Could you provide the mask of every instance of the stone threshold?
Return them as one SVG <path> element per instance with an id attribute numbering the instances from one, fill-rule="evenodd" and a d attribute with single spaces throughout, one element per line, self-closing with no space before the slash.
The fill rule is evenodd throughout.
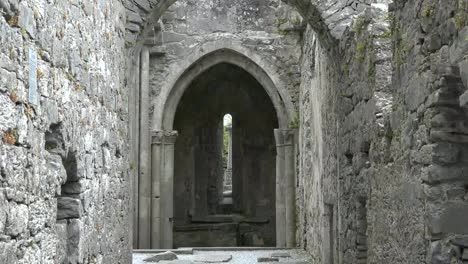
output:
<path id="1" fill-rule="evenodd" d="M 228 251 L 261 251 L 284 250 L 300 250 L 300 248 L 293 248 L 271 247 L 194 247 L 192 248 L 188 248 L 166 249 L 134 249 L 132 253 L 152 254 L 163 253 L 169 251 L 173 252 L 177 254 L 183 254 L 188 255 L 193 254 L 194 251 L 221 251 L 219 252 Z"/>

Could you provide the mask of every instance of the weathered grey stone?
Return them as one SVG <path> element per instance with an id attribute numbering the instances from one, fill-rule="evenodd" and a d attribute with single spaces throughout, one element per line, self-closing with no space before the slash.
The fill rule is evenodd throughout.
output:
<path id="1" fill-rule="evenodd" d="M 0 6 L 0 205 L 0 235 L 6 235 L 0 242 L 0 263 L 70 263 L 65 260 L 68 241 L 57 240 L 67 236 L 66 232 L 55 235 L 56 229 L 67 229 L 66 223 L 56 227 L 57 213 L 56 197 L 61 195 L 62 185 L 68 180 L 86 175 L 93 179 L 81 186 L 91 194 L 87 199 L 88 210 L 82 226 L 92 233 L 104 233 L 102 239 L 95 236 L 87 238 L 89 245 L 82 253 L 81 264 L 86 259 L 92 262 L 91 256 L 105 255 L 105 260 L 114 263 L 130 263 L 128 222 L 130 194 L 126 188 L 131 186 L 126 170 L 128 163 L 125 139 L 127 132 L 127 94 L 123 78 L 126 59 L 122 28 L 125 21 L 124 8 L 120 2 L 114 5 L 104 1 L 83 1 L 75 4 L 62 2 L 2 0 Z M 46 136 L 49 125 L 63 123 L 63 148 L 58 152 L 50 151 Z M 38 98 L 35 105 L 28 103 L 28 94 L 32 88 L 28 79 L 30 73 L 36 75 Z M 126 156 L 110 154 L 105 166 L 97 160 L 102 159 L 101 147 L 107 140 L 110 151 L 118 149 Z M 31 71 L 28 59 L 29 49 L 37 51 L 37 68 Z M 81 162 L 74 171 L 68 163 L 69 148 L 73 148 L 76 160 Z M 86 148 L 79 142 L 88 132 L 94 140 Z M 73 217 L 84 217 L 79 208 L 80 200 L 74 202 Z M 92 95 L 88 92 L 91 85 L 96 93 Z M 7 145 L 4 135 L 10 131 Z M 99 191 L 106 199 L 98 200 Z M 77 196 L 80 188 L 73 188 Z M 56 252 L 57 244 L 62 248 Z M 92 85 L 90 75 L 94 76 Z M 85 160 L 87 154 L 90 158 Z"/>
<path id="2" fill-rule="evenodd" d="M 3 192 L 0 192 L 0 235 L 3 235 L 5 231 L 5 228 L 8 214 L 9 210 L 9 204 L 6 199 L 5 194 L 4 196 Z"/>
<path id="3" fill-rule="evenodd" d="M 466 248 L 467 246 L 468 248 L 468 237 L 460 237 L 458 238 L 452 239 L 451 242 L 452 243 L 455 245 Z"/>
<path id="4" fill-rule="evenodd" d="M 468 91 L 465 91 L 459 98 L 460 106 L 463 107 L 467 107 L 468 105 Z"/>
<path id="5" fill-rule="evenodd" d="M 463 259 L 461 260 L 468 260 L 468 250 L 466 248 L 463 250 L 463 254 L 461 258 Z"/>
<path id="6" fill-rule="evenodd" d="M 68 183 L 62 187 L 62 193 L 67 194 L 79 194 L 83 192 L 85 188 L 84 187 L 82 182 L 70 182 L 72 183 Z"/>
<path id="7" fill-rule="evenodd" d="M 257 260 L 257 262 L 279 262 L 279 258 L 271 257 L 259 257 Z"/>
<path id="8" fill-rule="evenodd" d="M 290 258 L 291 256 L 291 254 L 290 253 L 276 252 L 274 253 L 272 253 L 271 256 L 273 258 Z"/>
<path id="9" fill-rule="evenodd" d="M 21 2 L 19 9 L 18 25 L 22 28 L 24 28 L 28 34 L 29 34 L 34 38 L 36 33 L 35 26 L 35 21 L 33 11 L 27 4 L 26 2 Z"/>
<path id="10" fill-rule="evenodd" d="M 193 264 L 193 262 L 188 260 L 174 260 L 170 261 L 161 261 L 157 263 L 164 264 Z"/>
<path id="11" fill-rule="evenodd" d="M 143 21 L 142 16 L 138 13 L 134 12 L 130 10 L 127 10 L 126 14 L 127 16 L 127 23 L 129 22 L 133 22 L 133 23 L 141 25 Z"/>
<path id="12" fill-rule="evenodd" d="M 13 243 L 0 243 L 0 259 L 1 263 L 9 263 L 14 264 L 18 263 L 18 259 L 16 254 L 15 253 L 15 249 L 16 245 Z"/>
<path id="13" fill-rule="evenodd" d="M 372 205 L 367 208 L 370 222 L 368 263 L 396 263 L 403 259 L 410 263 L 449 263 L 454 256 L 459 263 L 466 253 L 450 247 L 449 242 L 466 231 L 459 219 L 465 218 L 466 148 L 468 130 L 466 124 L 467 55 L 468 49 L 465 1 L 394 1 L 391 6 L 392 16 L 387 13 L 388 0 L 369 1 L 297 0 L 284 1 L 292 6 L 275 1 L 201 1 L 145 0 L 105 2 L 85 0 L 77 2 L 0 0 L 0 214 L 0 248 L 0 263 L 19 263 L 63 262 L 64 252 L 53 254 L 57 238 L 47 231 L 55 226 L 55 199 L 66 180 L 81 181 L 81 188 L 66 184 L 62 189 L 71 188 L 70 195 L 80 195 L 87 212 L 77 211 L 89 246 L 72 262 L 125 263 L 130 261 L 129 230 L 132 181 L 138 182 L 138 176 L 128 168 L 139 150 L 127 141 L 149 143 L 138 138 L 136 131 L 150 131 L 137 126 L 128 126 L 129 119 L 140 120 L 139 97 L 139 51 L 143 42 L 162 31 L 176 33 L 166 43 L 167 47 L 156 47 L 151 59 L 154 65 L 149 80 L 153 105 L 145 108 L 154 118 L 151 125 L 158 129 L 165 101 L 178 77 L 200 58 L 220 48 L 231 49 L 248 57 L 264 71 L 280 89 L 279 99 L 292 102 L 288 107 L 288 122 L 298 111 L 298 120 L 290 125 L 300 127 L 299 149 L 294 177 L 296 181 L 297 240 L 314 258 L 311 262 L 323 262 L 322 256 L 341 255 L 344 263 L 356 263 L 357 224 L 355 202 L 363 197 Z M 51 158 L 44 144 L 44 135 L 50 124 L 62 121 L 65 130 L 64 149 L 74 148 L 75 169 L 62 165 L 62 155 Z M 340 220 L 335 230 L 336 241 L 345 252 L 323 252 L 324 241 L 316 240 L 328 230 L 322 223 L 333 223 L 333 219 L 323 219 L 324 207 L 335 204 L 334 217 Z M 27 97 L 29 87 L 27 55 L 29 47 L 38 51 L 37 83 L 39 93 L 37 105 L 29 105 Z M 184 204 L 174 207 L 186 216 L 192 209 Z M 460 67 L 459 71 L 439 71 L 438 65 Z M 428 226 L 435 233 L 429 238 L 423 237 Z M 431 250 L 429 239 L 441 239 Z M 391 131 L 384 121 L 392 116 Z M 436 208 L 432 220 L 424 216 Z M 382 90 L 390 95 L 383 97 L 375 93 Z M 385 18 L 392 17 L 393 31 Z M 295 21 L 296 12 L 295 7 L 303 17 Z M 155 37 L 150 43 L 165 43 Z M 243 146 L 258 149 L 259 145 L 248 144 Z M 258 205 L 264 205 L 266 199 L 258 199 Z M 59 255 L 53 262 L 49 256 Z"/>
<path id="14" fill-rule="evenodd" d="M 447 233 L 457 233 L 463 235 L 468 234 L 467 228 L 461 223 L 468 213 L 466 206 L 462 204 L 455 204 L 449 203 L 444 211 L 440 213 L 435 213 L 429 217 L 429 228 L 432 234 L 436 238 L 438 238 L 440 234 Z M 464 240 L 458 240 L 454 243 L 458 244 L 462 244 Z"/>
<path id="15" fill-rule="evenodd" d="M 159 262 L 165 260 L 169 261 L 178 259 L 177 254 L 173 253 L 175 252 L 168 251 L 166 252 L 157 254 L 151 257 L 144 259 L 145 262 Z"/>
<path id="16" fill-rule="evenodd" d="M 55 230 L 58 240 L 57 244 L 56 245 L 56 260 L 60 263 L 66 262 L 67 257 L 68 253 L 67 254 L 68 238 L 68 227 L 67 220 L 61 220 L 56 223 L 56 227 Z"/>
<path id="17" fill-rule="evenodd" d="M 143 10 L 147 12 L 150 12 L 151 10 L 150 4 L 148 0 L 133 0 L 137 5 L 139 7 Z"/>
<path id="18" fill-rule="evenodd" d="M 284 260 L 286 261 L 281 261 L 278 263 L 291 264 L 308 264 L 312 262 L 305 260 Z M 275 264 L 279 262 L 266 262 L 265 264 L 272 263 L 270 264 Z"/>
<path id="19" fill-rule="evenodd" d="M 82 263 L 85 256 L 84 253 L 84 246 L 86 242 L 85 240 L 83 222 L 78 219 L 71 219 L 68 224 L 67 231 L 67 258 L 70 263 Z"/>
<path id="20" fill-rule="evenodd" d="M 69 197 L 58 197 L 57 200 L 57 219 L 62 220 L 60 219 L 79 218 L 81 217 L 83 212 L 82 205 L 80 199 L 77 199 Z"/>
<path id="21" fill-rule="evenodd" d="M 28 226 L 28 220 L 29 214 L 28 216 L 29 211 L 27 206 L 23 204 L 18 204 L 12 203 L 14 204 L 10 204 L 10 209 L 7 216 L 5 230 L 5 234 L 12 236 L 17 236 L 25 232 Z"/>
<path id="22" fill-rule="evenodd" d="M 232 255 L 212 254 L 204 254 L 202 255 L 197 255 L 193 257 L 193 262 L 198 263 L 220 263 L 229 262 L 231 259 L 232 261 Z"/>
<path id="23" fill-rule="evenodd" d="M 422 179 L 428 183 L 431 184 L 450 181 L 461 181 L 465 182 L 468 181 L 468 168 L 461 166 L 455 166 L 447 167 L 434 164 L 428 167 L 424 168 L 422 172 L 423 172 Z"/>

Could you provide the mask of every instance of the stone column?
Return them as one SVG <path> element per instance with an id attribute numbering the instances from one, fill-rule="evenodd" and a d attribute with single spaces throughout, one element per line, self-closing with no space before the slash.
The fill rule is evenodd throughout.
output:
<path id="1" fill-rule="evenodd" d="M 162 157 L 163 147 L 163 137 L 161 132 L 152 132 L 152 158 L 151 162 L 152 168 L 152 184 L 151 182 L 152 195 L 151 204 L 152 202 L 151 211 L 151 249 L 157 249 L 161 248 L 161 214 L 160 209 L 161 197 L 160 180 L 163 173 L 163 161 Z"/>
<path id="2" fill-rule="evenodd" d="M 275 129 L 275 136 L 277 147 L 276 176 L 276 221 L 277 243 L 277 247 L 283 247 L 294 248 L 296 245 L 296 223 L 295 214 L 296 210 L 295 197 L 295 138 L 296 130 L 290 129 Z"/>
<path id="3" fill-rule="evenodd" d="M 169 249 L 173 247 L 173 213 L 174 165 L 174 146 L 178 133 L 175 131 L 153 131 L 152 152 L 153 157 L 152 162 L 152 223 L 151 236 L 152 248 L 164 248 Z"/>
<path id="4" fill-rule="evenodd" d="M 275 129 L 274 132 L 276 143 L 276 149 L 277 153 L 276 160 L 276 243 L 277 247 L 282 248 L 286 247 L 286 218 L 285 195 L 285 186 L 284 165 L 285 161 L 284 142 L 284 137 L 281 129 Z"/>
<path id="5" fill-rule="evenodd" d="M 130 54 L 130 58 L 127 62 L 126 76 L 131 76 L 129 84 L 131 91 L 129 94 L 128 106 L 129 110 L 129 135 L 130 149 L 129 166 L 132 179 L 131 183 L 132 197 L 131 195 L 132 215 L 131 223 L 132 229 L 132 234 L 131 236 L 133 239 L 132 243 L 134 248 L 138 248 L 138 194 L 139 171 L 138 167 L 139 153 L 139 149 L 140 117 L 139 119 L 140 111 L 139 107 L 140 101 L 140 59 L 141 49 L 135 48 Z"/>
<path id="6" fill-rule="evenodd" d="M 296 247 L 296 205 L 295 176 L 295 138 L 296 130 L 289 130 L 285 132 L 284 142 L 285 144 L 285 172 L 284 172 L 286 184 L 285 202 L 286 206 L 286 245 L 288 248 L 292 248 Z"/>
<path id="7" fill-rule="evenodd" d="M 151 209 L 151 185 L 150 140 L 149 117 L 150 102 L 149 97 L 149 51 L 145 46 L 141 53 L 140 90 L 140 146 L 139 159 L 138 204 L 138 247 L 144 249 L 150 248 L 151 244 L 150 237 L 151 219 L 150 215 Z"/>

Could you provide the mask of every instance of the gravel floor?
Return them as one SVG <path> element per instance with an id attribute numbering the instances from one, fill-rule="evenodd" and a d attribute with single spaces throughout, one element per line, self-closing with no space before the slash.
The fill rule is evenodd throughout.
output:
<path id="1" fill-rule="evenodd" d="M 206 251 L 194 250 L 192 254 L 178 254 L 178 260 L 188 260 L 193 261 L 196 256 L 205 255 L 232 255 L 232 260 L 228 262 L 223 262 L 221 263 L 238 264 L 253 264 L 258 263 L 257 260 L 260 257 L 270 257 L 274 253 L 288 253 L 292 258 L 279 258 L 281 262 L 272 262 L 275 263 L 279 263 L 283 262 L 292 264 L 297 263 L 303 264 L 304 263 L 312 263 L 309 256 L 303 251 L 294 249 L 295 250 L 256 250 L 226 251 L 222 250 L 210 251 Z M 133 264 L 149 264 L 149 262 L 144 262 L 143 260 L 150 257 L 155 255 L 155 253 L 133 253 Z M 210 262 L 194 262 L 195 264 L 208 263 Z M 265 264 L 269 262 L 260 262 Z M 163 262 L 166 263 L 172 263 L 170 262 Z"/>

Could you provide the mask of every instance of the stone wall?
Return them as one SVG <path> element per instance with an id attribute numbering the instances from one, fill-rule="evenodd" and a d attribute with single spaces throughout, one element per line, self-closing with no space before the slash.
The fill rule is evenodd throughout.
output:
<path id="1" fill-rule="evenodd" d="M 396 1 L 387 13 L 385 0 L 373 5 L 357 18 L 337 42 L 337 48 L 327 46 L 318 33 L 308 32 L 304 37 L 300 101 L 300 154 L 298 160 L 299 175 L 297 184 L 298 218 L 298 243 L 309 251 L 318 262 L 331 263 L 332 259 L 341 263 L 461 263 L 466 257 L 467 232 L 461 219 L 467 219 L 465 160 L 465 99 L 467 67 L 466 23 L 467 1 Z"/>
<path id="2" fill-rule="evenodd" d="M 294 103 L 298 100 L 300 41 L 300 33 L 303 28 L 302 19 L 299 14 L 286 4 L 276 1 L 266 1 L 236 0 L 229 3 L 210 0 L 201 1 L 185 0 L 178 1 L 163 14 L 157 26 L 159 31 L 145 39 L 145 43 L 153 47 L 150 65 L 150 82 L 153 99 L 152 106 L 155 112 L 162 112 L 163 104 L 175 82 L 188 68 L 197 66 L 198 60 L 209 53 L 222 49 L 230 49 L 246 56 L 261 67 L 274 81 L 277 85 Z M 157 128 L 158 117 L 152 116 L 153 128 Z"/>
<path id="3" fill-rule="evenodd" d="M 124 89 L 125 63 L 124 40 L 125 10 L 119 1 L 49 1 L 35 0 L 27 1 L 1 0 L 0 5 L 0 252 L 0 263 L 130 263 L 130 222 L 129 213 L 130 200 L 129 163 L 127 157 L 127 107 L 128 91 Z"/>
<path id="4" fill-rule="evenodd" d="M 468 1 L 464 0 L 446 1 L 395 1 L 395 19 L 393 25 L 393 51 L 395 106 L 391 121 L 392 134 L 398 141 L 394 157 L 404 156 L 401 179 L 410 179 L 414 190 L 407 195 L 418 198 L 418 218 L 408 223 L 414 226 L 417 219 L 422 230 L 417 236 L 426 250 L 420 257 L 420 262 L 441 263 L 462 263 L 463 258 L 466 262 L 468 250 L 466 222 L 468 216 L 466 158 L 467 149 L 466 142 L 467 135 L 466 124 L 467 116 L 464 92 L 468 87 Z"/>
<path id="5" fill-rule="evenodd" d="M 327 140 L 331 137 L 336 136 L 336 111 L 335 111 L 337 96 L 335 92 L 337 75 L 333 64 L 318 41 L 314 32 L 309 27 L 304 35 L 303 57 L 301 66 L 302 74 L 300 101 L 299 158 L 297 163 L 298 167 L 297 190 L 298 223 L 297 236 L 298 244 L 309 252 L 316 263 L 323 263 L 324 239 L 324 223 L 325 206 L 335 203 L 337 190 L 336 185 L 337 168 L 338 164 L 336 158 L 336 140 Z"/>
<path id="6" fill-rule="evenodd" d="M 466 220 L 468 216 L 466 162 L 468 154 L 466 120 L 468 61 L 467 0 L 396 0 L 387 14 L 388 0 L 363 1 L 287 0 L 305 19 L 300 18 L 293 9 L 277 1 L 256 1 L 238 0 L 220 5 L 215 1 L 178 1 L 164 16 L 159 24 L 159 18 L 175 0 L 82 1 L 0 0 L 0 263 L 55 263 L 63 261 L 73 263 L 129 263 L 131 231 L 129 213 L 132 168 L 138 167 L 138 148 L 134 147 L 129 155 L 127 144 L 138 142 L 138 108 L 127 109 L 128 103 L 138 105 L 140 99 L 129 91 L 138 86 L 139 52 L 142 44 L 152 45 L 151 79 L 153 98 L 153 113 L 158 113 L 161 107 L 158 95 L 167 95 L 173 80 L 201 57 L 220 48 L 233 49 L 247 56 L 265 70 L 300 110 L 300 133 L 297 187 L 298 221 L 298 243 L 312 254 L 317 262 L 370 263 L 460 263 L 468 258 Z M 130 131 L 128 125 L 129 115 L 133 118 Z M 304 20 L 310 24 L 304 34 Z"/>
<path id="7" fill-rule="evenodd" d="M 368 238 L 386 231 L 380 228 L 370 231 L 374 222 L 370 220 L 372 213 L 382 212 L 383 207 L 373 207 L 371 186 L 380 165 L 379 161 L 375 161 L 371 158 L 387 148 L 377 148 L 385 136 L 385 120 L 389 118 L 392 101 L 390 85 L 391 65 L 391 57 L 389 25 L 385 6 L 374 5 L 362 13 L 344 33 L 337 47 L 326 47 L 310 28 L 305 35 L 303 47 L 300 110 L 300 131 L 297 196 L 299 218 L 298 243 L 309 251 L 319 263 L 355 263 L 373 261 L 372 256 L 374 252 L 369 250 Z"/>

